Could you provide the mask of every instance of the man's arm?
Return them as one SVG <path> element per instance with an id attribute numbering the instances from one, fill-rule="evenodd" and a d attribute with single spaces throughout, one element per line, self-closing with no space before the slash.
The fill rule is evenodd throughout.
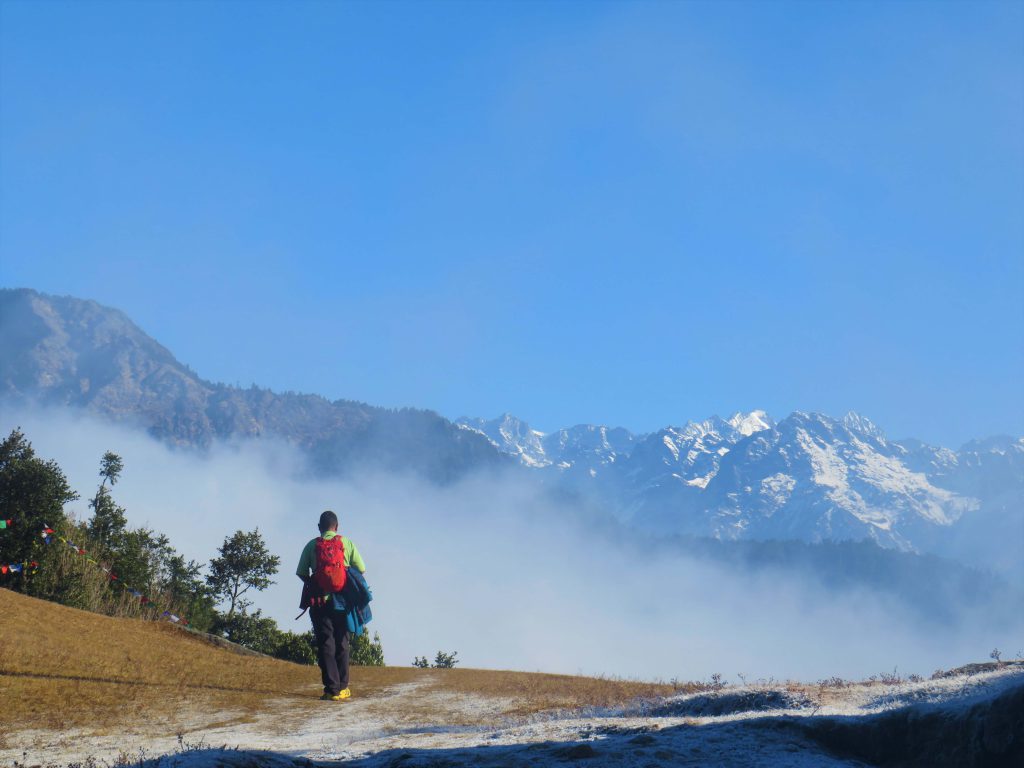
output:
<path id="1" fill-rule="evenodd" d="M 299 563 L 295 573 L 304 583 L 308 581 L 312 570 L 313 548 L 310 541 L 304 548 L 300 556 Z"/>
<path id="2" fill-rule="evenodd" d="M 362 558 L 354 542 L 352 542 L 352 551 L 350 560 L 350 564 L 354 567 L 361 573 L 365 573 L 366 567 Z"/>

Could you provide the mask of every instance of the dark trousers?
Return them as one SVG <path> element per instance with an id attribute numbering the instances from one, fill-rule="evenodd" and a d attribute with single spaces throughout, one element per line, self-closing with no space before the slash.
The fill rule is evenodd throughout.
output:
<path id="1" fill-rule="evenodd" d="M 317 658 L 321 673 L 325 693 L 335 695 L 349 686 L 349 670 L 350 640 L 345 613 L 328 607 L 311 609 L 310 614 L 317 647 Z"/>

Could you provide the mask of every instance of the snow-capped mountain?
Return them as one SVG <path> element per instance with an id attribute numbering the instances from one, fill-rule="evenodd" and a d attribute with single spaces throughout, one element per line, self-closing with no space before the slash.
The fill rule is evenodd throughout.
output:
<path id="1" fill-rule="evenodd" d="M 544 434 L 532 428 L 525 422 L 507 413 L 493 420 L 465 417 L 455 420 L 457 427 L 483 435 L 501 452 L 517 457 L 523 465 L 530 467 L 543 467 L 551 465 L 552 461 L 547 457 L 542 440 Z"/>
<path id="2" fill-rule="evenodd" d="M 621 459 L 630 455 L 638 439 L 629 430 L 604 426 L 578 425 L 573 427 L 559 430 L 544 437 L 543 444 L 549 456 L 556 457 L 555 465 L 561 470 L 574 470 L 586 473 L 593 477 Z"/>
<path id="3" fill-rule="evenodd" d="M 628 461 L 620 463 L 623 478 L 634 491 L 641 491 L 677 481 L 689 487 L 704 488 L 717 473 L 722 459 L 738 441 L 771 427 L 773 423 L 764 411 L 754 411 L 748 414 L 736 413 L 726 421 L 717 416 L 698 422 L 691 421 L 680 427 L 666 427 L 639 440 Z"/>
<path id="4" fill-rule="evenodd" d="M 531 428 L 526 422 L 507 413 L 493 420 L 464 417 L 454 421 L 459 427 L 482 434 L 501 452 L 518 458 L 524 466 L 536 468 L 555 466 L 559 471 L 581 472 L 594 476 L 605 467 L 629 455 L 638 438 L 626 429 L 589 425 L 579 425 L 547 434 Z"/>
<path id="5" fill-rule="evenodd" d="M 590 489 L 607 504 L 611 499 L 621 518 L 639 528 L 662 534 L 710 535 L 722 539 L 872 540 L 901 550 L 944 552 L 986 565 L 992 564 L 972 556 L 974 540 L 1003 528 L 1008 543 L 998 565 L 1003 572 L 1017 569 L 1024 543 L 1024 439 L 999 437 L 970 442 L 958 452 L 912 440 L 889 440 L 882 429 L 865 416 L 851 411 L 838 420 L 822 414 L 797 412 L 778 422 L 759 410 L 723 418 L 715 416 L 637 436 L 622 428 L 582 425 L 543 435 L 508 414 L 495 421 L 463 419 L 461 425 L 484 433 L 501 452 L 516 456 L 525 465 Z"/>
<path id="6" fill-rule="evenodd" d="M 752 434 L 772 427 L 774 423 L 763 410 L 735 414 L 727 420 L 715 416 L 700 422 L 689 422 L 680 427 L 668 427 L 648 435 L 637 435 L 624 428 L 599 425 L 577 425 L 547 434 L 533 429 L 524 421 L 508 413 L 492 420 L 464 417 L 456 420 L 457 426 L 483 434 L 499 451 L 518 458 L 523 465 L 535 468 L 550 467 L 567 474 L 605 475 L 612 466 L 629 476 L 631 484 L 639 486 L 656 481 L 669 474 L 682 478 L 690 484 L 703 487 L 716 471 L 720 458 L 738 441 Z"/>
<path id="7" fill-rule="evenodd" d="M 682 510 L 684 520 L 674 520 L 670 510 L 659 509 L 659 527 L 694 529 L 694 524 L 722 538 L 794 538 L 811 540 L 868 538 L 903 549 L 911 549 L 921 527 L 948 527 L 980 505 L 977 499 L 935 486 L 924 473 L 914 471 L 901 462 L 901 449 L 888 443 L 872 422 L 852 414 L 839 421 L 823 415 L 796 412 L 776 425 L 741 440 L 721 459 L 718 471 L 705 486 L 696 511 Z"/>

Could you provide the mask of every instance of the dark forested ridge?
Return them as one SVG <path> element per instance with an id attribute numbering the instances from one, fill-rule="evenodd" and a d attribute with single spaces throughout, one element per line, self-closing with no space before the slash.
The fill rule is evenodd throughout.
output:
<path id="1" fill-rule="evenodd" d="M 0 395 L 8 402 L 78 407 L 121 423 L 142 426 L 152 435 L 173 444 L 204 447 L 219 439 L 271 436 L 281 438 L 308 451 L 316 468 L 328 474 L 345 474 L 358 466 L 407 471 L 442 482 L 455 479 L 472 468 L 511 463 L 481 435 L 461 428 L 433 412 L 413 409 L 390 410 L 348 400 L 330 401 L 316 394 L 275 393 L 258 387 L 243 389 L 204 380 L 122 313 L 92 301 L 47 295 L 26 289 L 2 289 L 0 297 Z"/>

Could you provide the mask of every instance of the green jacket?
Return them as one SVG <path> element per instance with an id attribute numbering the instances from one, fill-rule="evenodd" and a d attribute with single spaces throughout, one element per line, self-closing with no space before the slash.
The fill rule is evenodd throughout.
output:
<path id="1" fill-rule="evenodd" d="M 303 580 L 311 576 L 315 568 L 315 545 L 318 538 L 314 538 L 307 543 L 302 551 L 296 573 Z M 344 551 L 344 563 L 346 567 L 354 567 L 362 573 L 366 570 L 365 564 L 354 543 L 346 537 L 342 536 L 342 543 Z M 330 539 L 339 534 L 334 531 L 328 531 L 323 534 L 323 539 Z"/>

